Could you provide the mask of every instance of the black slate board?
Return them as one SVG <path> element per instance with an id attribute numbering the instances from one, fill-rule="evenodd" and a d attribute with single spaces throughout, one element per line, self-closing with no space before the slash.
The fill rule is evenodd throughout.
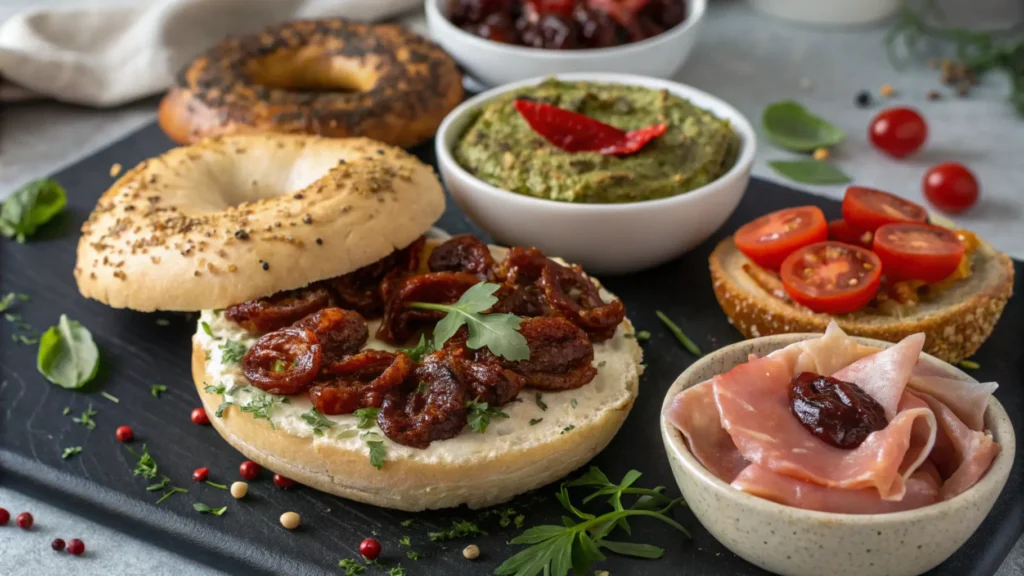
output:
<path id="1" fill-rule="evenodd" d="M 22 292 L 33 298 L 15 311 L 39 331 L 54 324 L 62 312 L 90 328 L 102 352 L 102 372 L 87 393 L 68 392 L 46 382 L 35 370 L 35 348 L 12 343 L 13 323 L 0 323 L 0 405 L 3 409 L 0 431 L 0 482 L 218 568 L 238 574 L 337 574 L 338 559 L 357 557 L 358 542 L 375 532 L 385 549 L 381 560 L 391 567 L 400 562 L 410 574 L 486 574 L 519 548 L 505 544 L 518 531 L 500 528 L 494 517 L 478 523 L 492 535 L 474 540 L 484 553 L 474 564 L 460 557 L 465 542 L 430 544 L 426 532 L 449 526 L 454 519 L 477 519 L 480 513 L 466 510 L 405 514 L 354 503 L 304 488 L 282 491 L 273 486 L 268 472 L 250 486 L 250 498 L 236 502 L 224 491 L 190 482 L 191 470 L 209 465 L 213 480 L 226 483 L 236 480 L 240 456 L 209 427 L 198 427 L 189 421 L 189 411 L 199 404 L 189 372 L 190 337 L 196 325 L 187 315 L 149 314 L 113 310 L 78 295 L 72 275 L 78 229 L 110 182 L 109 169 L 114 162 L 130 167 L 173 146 L 153 124 L 54 176 L 69 192 L 68 210 L 25 245 L 0 240 L 0 293 Z M 666 485 L 670 494 L 677 494 L 656 424 L 665 391 L 693 360 L 662 328 L 653 312 L 664 309 L 706 351 L 740 340 L 715 303 L 707 271 L 707 256 L 717 240 L 753 217 L 784 206 L 819 204 L 830 216 L 838 214 L 838 203 L 754 179 L 737 212 L 717 235 L 688 255 L 656 269 L 629 276 L 603 279 L 625 302 L 634 323 L 654 336 L 645 346 L 646 370 L 634 410 L 612 444 L 593 461 L 615 480 L 632 467 L 644 473 L 639 485 Z M 599 567 L 615 574 L 764 574 L 719 545 L 685 509 L 675 515 L 694 534 L 691 542 L 656 521 L 634 521 L 634 539 L 665 547 L 665 557 L 657 562 L 613 557 Z M 1018 457 L 1008 483 L 990 516 L 970 541 L 933 573 L 986 576 L 995 572 L 1024 529 L 1024 471 Z M 979 379 L 1000 381 L 999 397 L 1018 430 L 1024 430 L 1021 336 L 1024 331 L 1024 301 L 1019 284 L 995 332 L 976 357 Z M 191 491 L 155 506 L 156 494 L 144 491 L 145 480 L 131 477 L 135 459 L 113 438 L 115 426 L 129 423 L 136 432 L 135 448 L 146 442 L 164 474 Z M 527 517 L 526 524 L 557 523 L 561 512 L 550 485 L 509 504 Z M 450 203 L 439 225 L 450 232 L 481 232 Z M 88 431 L 61 413 L 66 405 L 77 415 L 91 402 L 98 410 L 96 430 Z M 299 511 L 304 525 L 293 534 L 278 525 L 280 512 Z M 222 518 L 196 514 L 192 502 L 230 507 Z M 397 540 L 408 534 L 422 559 L 411 561 Z M 82 454 L 62 461 L 63 447 L 82 444 Z M 168 391 L 158 400 L 149 394 L 151 383 L 167 384 Z M 428 145 L 415 152 L 432 164 L 433 150 Z M 100 388 L 121 399 L 117 405 L 99 395 Z M 1015 263 L 1017 278 L 1024 276 L 1021 263 Z M 169 326 L 157 326 L 157 318 L 168 319 Z M 414 518 L 410 528 L 399 523 Z"/>

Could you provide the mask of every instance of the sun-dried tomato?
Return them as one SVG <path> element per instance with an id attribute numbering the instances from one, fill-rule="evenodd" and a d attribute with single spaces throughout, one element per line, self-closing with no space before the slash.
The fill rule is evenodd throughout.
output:
<path id="1" fill-rule="evenodd" d="M 280 292 L 269 297 L 252 300 L 225 309 L 224 316 L 251 332 L 266 333 L 285 327 L 310 314 L 331 305 L 331 293 L 319 283 L 303 288 Z"/>
<path id="2" fill-rule="evenodd" d="M 493 280 L 494 275 L 495 262 L 488 246 L 472 235 L 462 234 L 451 238 L 437 246 L 431 251 L 428 261 L 428 269 L 433 272 L 463 272 L 475 275 L 482 280 Z"/>
<path id="3" fill-rule="evenodd" d="M 402 390 L 395 389 L 387 393 L 377 420 L 378 425 L 387 437 L 397 443 L 417 448 L 427 448 L 432 441 L 456 437 L 467 424 L 466 401 L 466 389 L 453 374 L 441 353 L 433 353 L 424 359 Z"/>
<path id="4" fill-rule="evenodd" d="M 321 348 L 314 333 L 306 329 L 294 327 L 288 327 L 263 335 L 245 355 L 242 362 L 243 373 L 252 384 L 263 391 L 274 394 L 294 394 L 302 391 L 315 379 L 321 367 Z"/>
<path id="5" fill-rule="evenodd" d="M 406 277 L 388 298 L 385 308 L 384 318 L 377 332 L 377 337 L 394 345 L 404 344 L 411 338 L 417 328 L 438 321 L 445 316 L 443 312 L 416 309 L 406 306 L 411 302 L 421 302 L 443 304 L 451 304 L 458 300 L 465 291 L 481 281 L 472 274 L 456 272 L 434 272 Z"/>
<path id="6" fill-rule="evenodd" d="M 885 428 L 888 423 L 883 407 L 859 386 L 827 376 L 823 376 L 810 372 L 802 372 L 792 379 L 789 395 L 793 414 L 811 434 L 830 445 L 844 449 L 855 449 L 872 433 Z"/>
<path id="7" fill-rule="evenodd" d="M 625 316 L 625 308 L 621 300 L 616 299 L 606 304 L 602 299 L 598 289 L 591 280 L 578 266 L 561 266 L 553 262 L 544 268 L 540 283 L 544 290 L 548 304 L 554 312 L 565 317 L 586 331 L 592 341 L 598 342 L 610 338 Z"/>
<path id="8" fill-rule="evenodd" d="M 594 355 L 593 347 L 586 333 L 571 322 L 563 318 L 551 317 L 524 319 L 520 326 L 520 332 L 526 339 L 530 349 L 530 357 L 526 360 L 510 363 L 510 367 L 524 375 L 527 386 L 543 390 L 555 391 L 579 388 L 593 380 L 598 371 L 592 366 Z"/>
<path id="9" fill-rule="evenodd" d="M 394 251 L 384 258 L 350 273 L 335 278 L 329 282 L 341 307 L 354 310 L 369 318 L 377 317 L 382 312 L 386 298 L 384 291 L 385 285 L 417 271 L 419 267 L 425 241 L 425 237 L 421 237 L 405 248 Z"/>
<path id="10" fill-rule="evenodd" d="M 323 363 L 326 364 L 340 360 L 345 356 L 357 353 L 365 344 L 368 339 L 369 334 L 366 322 L 358 312 L 331 307 L 323 309 L 296 322 L 295 326 L 309 330 L 315 334 L 322 349 Z"/>
<path id="11" fill-rule="evenodd" d="M 509 249 L 507 255 L 497 270 L 497 277 L 505 282 L 495 295 L 500 299 L 491 311 L 498 313 L 511 313 L 521 317 L 529 317 L 542 316 L 548 314 L 548 305 L 542 288 L 537 284 L 549 260 L 543 252 L 536 248 L 513 247 Z"/>
<path id="12" fill-rule="evenodd" d="M 409 356 L 401 352 L 397 353 L 375 350 L 367 350 L 358 354 L 351 355 L 340 361 L 326 366 L 323 375 L 309 388 L 309 395 L 314 407 L 323 414 L 349 414 L 360 408 L 380 407 L 387 392 L 401 385 L 413 372 L 415 364 Z"/>
<path id="13" fill-rule="evenodd" d="M 567 152 L 597 152 L 604 155 L 615 155 L 620 156 L 633 154 L 639 151 L 651 141 L 665 134 L 667 130 L 667 124 L 658 124 L 627 132 L 584 115 L 548 104 L 529 100 L 514 100 L 513 105 L 534 131 L 553 145 Z"/>
<path id="14" fill-rule="evenodd" d="M 523 376 L 504 365 L 503 360 L 490 352 L 486 347 L 474 350 L 467 346 L 468 330 L 464 327 L 445 343 L 443 353 L 456 377 L 466 386 L 469 396 L 481 402 L 486 402 L 492 406 L 505 404 L 515 399 L 519 391 L 526 384 Z"/>

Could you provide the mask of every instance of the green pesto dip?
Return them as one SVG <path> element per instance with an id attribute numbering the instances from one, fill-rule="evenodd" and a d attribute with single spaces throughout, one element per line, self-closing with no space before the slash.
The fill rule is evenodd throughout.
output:
<path id="1" fill-rule="evenodd" d="M 586 203 L 620 203 L 656 199 L 688 192 L 717 179 L 733 166 L 739 146 L 739 139 L 728 122 L 666 91 L 623 85 L 549 81 L 513 92 L 483 106 L 455 147 L 454 157 L 462 167 L 482 180 L 505 190 L 551 200 Z M 596 152 L 566 152 L 554 146 L 534 131 L 513 107 L 512 100 L 526 98 L 562 107 L 627 131 L 661 123 L 668 124 L 667 132 L 633 155 L 619 157 L 602 155 Z"/>

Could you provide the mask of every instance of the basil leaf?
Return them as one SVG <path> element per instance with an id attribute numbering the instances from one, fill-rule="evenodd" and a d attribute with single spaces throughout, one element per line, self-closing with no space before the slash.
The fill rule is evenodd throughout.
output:
<path id="1" fill-rule="evenodd" d="M 811 152 L 817 148 L 834 146 L 844 139 L 845 134 L 841 129 L 814 115 L 796 102 L 787 100 L 771 104 L 763 111 L 762 124 L 766 136 L 779 147 L 798 152 Z"/>
<path id="2" fill-rule="evenodd" d="M 61 315 L 58 325 L 51 327 L 41 336 L 37 356 L 37 370 L 51 382 L 67 389 L 79 389 L 95 377 L 99 364 L 98 350 L 89 331 L 78 322 L 68 319 L 66 315 Z"/>
<path id="3" fill-rule="evenodd" d="M 791 180 L 801 183 L 819 185 L 842 184 L 850 182 L 851 178 L 830 163 L 814 160 L 799 160 L 795 161 L 774 161 L 767 163 L 775 172 Z"/>
<path id="4" fill-rule="evenodd" d="M 13 237 L 21 244 L 41 226 L 49 221 L 66 206 L 66 195 L 64 190 L 55 180 L 45 179 L 32 182 L 17 191 L 6 200 L 0 210 L 0 234 L 9 238 Z"/>

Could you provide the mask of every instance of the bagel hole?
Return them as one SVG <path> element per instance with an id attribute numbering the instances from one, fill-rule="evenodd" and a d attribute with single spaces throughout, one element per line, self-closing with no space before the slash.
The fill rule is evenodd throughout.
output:
<path id="1" fill-rule="evenodd" d="M 267 88 L 286 90 L 296 92 L 332 92 L 355 93 L 367 92 L 373 89 L 377 81 L 374 62 L 356 62 L 346 57 L 324 54 L 322 50 L 304 47 L 294 50 L 281 50 L 249 62 L 248 71 L 252 82 Z"/>

